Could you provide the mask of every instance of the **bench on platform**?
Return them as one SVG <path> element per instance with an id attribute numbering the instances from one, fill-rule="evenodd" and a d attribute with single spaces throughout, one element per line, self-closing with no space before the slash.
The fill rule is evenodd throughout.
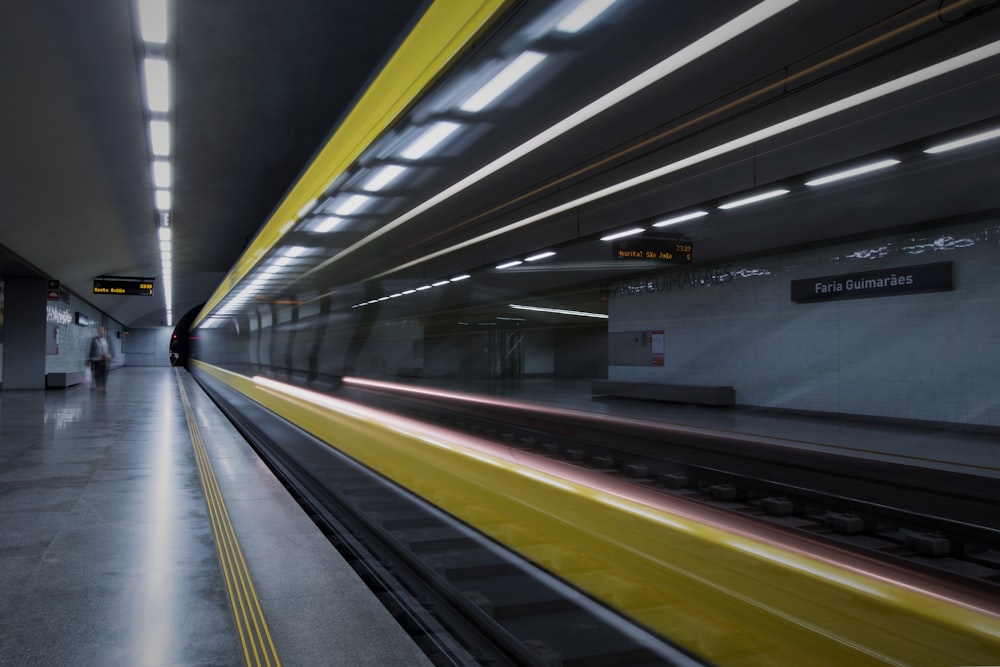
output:
<path id="1" fill-rule="evenodd" d="M 592 394 L 702 405 L 731 406 L 735 404 L 735 389 L 731 386 L 686 385 L 603 380 L 593 380 Z"/>
<path id="2" fill-rule="evenodd" d="M 81 370 L 76 372 L 58 372 L 46 373 L 46 377 L 45 384 L 46 388 L 66 388 L 83 382 L 85 375 L 85 371 Z"/>

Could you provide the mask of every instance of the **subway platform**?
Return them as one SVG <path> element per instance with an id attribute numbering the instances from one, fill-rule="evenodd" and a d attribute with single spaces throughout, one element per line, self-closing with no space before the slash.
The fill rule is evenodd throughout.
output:
<path id="1" fill-rule="evenodd" d="M 0 665 L 148 666 L 267 665 L 412 665 L 431 664 L 189 375 L 181 369 L 125 367 L 110 374 L 106 395 L 82 386 L 56 391 L 0 391 Z"/>
<path id="2" fill-rule="evenodd" d="M 0 665 L 426 665 L 430 663 L 185 370 L 127 367 L 111 373 L 106 395 L 78 386 L 63 391 L 0 391 Z M 721 409 L 592 396 L 589 383 L 540 379 L 501 383 L 449 383 L 447 388 L 541 404 L 783 439 L 803 448 L 851 449 L 859 456 L 875 456 L 1000 478 L 1000 439 L 996 434 L 912 425 L 863 423 L 746 409 Z"/>

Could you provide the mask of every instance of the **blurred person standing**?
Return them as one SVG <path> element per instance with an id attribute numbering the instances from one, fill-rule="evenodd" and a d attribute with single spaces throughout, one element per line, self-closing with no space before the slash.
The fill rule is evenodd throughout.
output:
<path id="1" fill-rule="evenodd" d="M 105 389 L 108 369 L 108 365 L 113 358 L 111 354 L 110 343 L 106 335 L 106 327 L 100 326 L 97 331 L 97 335 L 92 338 L 90 348 L 88 361 L 92 371 L 93 381 L 93 386 L 98 393 L 104 393 Z"/>

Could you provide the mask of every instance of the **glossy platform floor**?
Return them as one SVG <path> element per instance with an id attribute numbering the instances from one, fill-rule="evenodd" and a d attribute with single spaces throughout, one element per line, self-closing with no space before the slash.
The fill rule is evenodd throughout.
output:
<path id="1" fill-rule="evenodd" d="M 127 367 L 111 373 L 106 394 L 97 394 L 84 387 L 45 391 L 0 391 L 0 665 L 230 666 L 277 663 L 248 661 L 218 552 L 197 452 L 181 395 L 186 395 L 227 512 L 273 644 L 274 658 L 285 665 L 413 665 L 430 664 L 184 370 Z"/>

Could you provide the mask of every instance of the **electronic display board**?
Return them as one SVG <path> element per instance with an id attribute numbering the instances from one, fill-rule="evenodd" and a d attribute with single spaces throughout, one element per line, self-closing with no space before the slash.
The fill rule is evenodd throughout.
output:
<path id="1" fill-rule="evenodd" d="M 93 282 L 93 294 L 100 294 L 129 295 L 144 295 L 149 296 L 153 295 L 153 282 L 150 280 L 132 280 L 110 279 L 95 279 Z"/>
<path id="2" fill-rule="evenodd" d="M 643 237 L 630 237 L 612 242 L 613 257 L 617 259 L 639 261 L 654 261 L 668 263 L 689 263 L 693 261 L 693 247 L 690 241 L 671 239 Z"/>

